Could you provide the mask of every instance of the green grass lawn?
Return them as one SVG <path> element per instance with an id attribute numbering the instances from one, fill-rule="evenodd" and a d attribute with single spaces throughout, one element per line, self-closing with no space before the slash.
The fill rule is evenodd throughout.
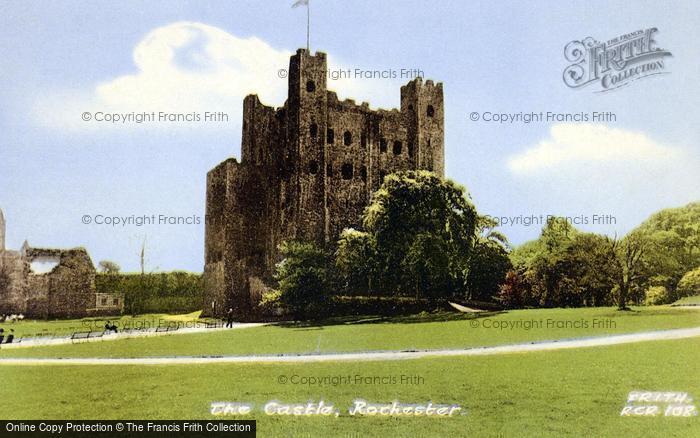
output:
<path id="1" fill-rule="evenodd" d="M 682 298 L 674 303 L 674 305 L 700 305 L 700 296 L 689 296 L 691 297 L 686 297 Z"/>
<path id="2" fill-rule="evenodd" d="M 53 336 L 69 335 L 74 332 L 95 331 L 102 331 L 107 320 L 117 325 L 119 329 L 126 328 L 144 328 L 170 325 L 180 323 L 188 323 L 200 321 L 199 317 L 201 310 L 193 313 L 176 315 L 162 314 L 144 314 L 133 317 L 129 315 L 93 317 L 80 319 L 54 320 L 25 320 L 12 323 L 0 323 L 0 327 L 8 331 L 14 328 L 16 337 Z"/>
<path id="3" fill-rule="evenodd" d="M 610 308 L 544 309 L 520 310 L 475 318 L 451 314 L 442 314 L 401 318 L 365 320 L 334 320 L 326 325 L 291 324 L 194 334 L 171 335 L 155 338 L 141 338 L 67 345 L 0 350 L 0 357 L 143 357 L 147 356 L 264 354 L 419 349 L 460 348 L 525 342 L 535 340 L 548 340 L 700 326 L 700 311 L 666 306 L 637 308 L 633 311 L 620 311 Z"/>
<path id="4" fill-rule="evenodd" d="M 256 411 L 247 417 L 257 419 L 259 436 L 418 436 L 435 437 L 458 436 L 635 436 L 700 437 L 700 418 L 640 417 L 620 417 L 629 392 L 637 390 L 687 392 L 696 400 L 700 400 L 700 338 L 580 349 L 480 357 L 440 358 L 386 362 L 291 364 L 237 364 L 154 366 L 0 366 L 3 377 L 0 396 L 3 401 L 2 419 L 213 419 L 209 412 L 211 401 L 254 402 Z M 397 400 L 406 403 L 455 403 L 462 406 L 467 414 L 448 418 L 402 418 L 350 417 L 346 410 L 357 397 L 376 403 Z M 288 404 L 322 400 L 342 408 L 340 417 L 273 417 L 257 412 L 264 403 L 274 399 Z M 307 385 L 279 383 L 279 375 L 324 377 L 345 376 L 379 377 L 409 375 L 423 379 L 415 384 L 369 384 Z"/>

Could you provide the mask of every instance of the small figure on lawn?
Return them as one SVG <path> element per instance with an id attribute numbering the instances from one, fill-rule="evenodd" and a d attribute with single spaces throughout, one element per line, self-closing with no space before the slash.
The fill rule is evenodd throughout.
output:
<path id="1" fill-rule="evenodd" d="M 228 328 L 232 328 L 233 324 L 233 310 L 234 309 L 230 308 L 229 309 L 227 312 L 227 317 L 226 315 L 227 321 L 225 327 Z"/>

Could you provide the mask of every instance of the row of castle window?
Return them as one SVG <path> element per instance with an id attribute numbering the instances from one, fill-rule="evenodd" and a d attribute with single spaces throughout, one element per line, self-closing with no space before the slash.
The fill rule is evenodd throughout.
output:
<path id="1" fill-rule="evenodd" d="M 351 180 L 354 176 L 354 172 L 353 165 L 349 163 L 346 163 L 341 166 L 341 175 L 342 179 L 347 180 Z M 319 165 L 317 161 L 313 160 L 309 164 L 309 173 L 313 175 L 317 174 L 319 171 Z M 367 170 L 366 166 L 360 166 L 360 178 L 366 182 L 367 178 Z M 326 175 L 329 177 L 333 177 L 334 173 L 333 166 L 329 163 L 326 167 Z"/>
<path id="2" fill-rule="evenodd" d="M 392 151 L 394 155 L 400 155 L 403 149 L 403 145 L 401 141 L 397 140 L 393 142 Z M 343 137 L 343 143 L 347 146 L 351 145 L 353 141 L 351 131 L 345 131 Z M 327 128 L 327 143 L 332 144 L 336 141 L 333 128 Z M 386 138 L 380 138 L 380 153 L 387 153 L 388 145 Z M 318 134 L 318 128 L 317 124 L 313 123 L 310 126 L 310 136 L 315 139 Z M 367 140 L 366 136 L 363 132 L 361 135 L 361 145 L 364 149 L 367 144 Z M 413 145 L 409 143 L 408 148 L 408 152 L 409 156 L 413 157 Z"/>

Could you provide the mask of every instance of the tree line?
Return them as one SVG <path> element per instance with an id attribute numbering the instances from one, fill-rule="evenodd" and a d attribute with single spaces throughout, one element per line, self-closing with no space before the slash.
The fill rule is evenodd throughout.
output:
<path id="1" fill-rule="evenodd" d="M 280 247 L 282 260 L 277 267 L 275 278 L 277 287 L 264 295 L 261 306 L 279 306 L 298 315 L 320 315 L 335 297 L 411 297 L 433 303 L 447 300 L 491 302 L 510 308 L 545 307 L 615 306 L 624 310 L 631 304 L 659 304 L 671 302 L 683 296 L 700 294 L 700 203 L 659 212 L 627 235 L 620 238 L 578 231 L 563 218 L 552 218 L 545 225 L 539 238 L 512 249 L 504 235 L 496 230 L 496 221 L 478 214 L 465 188 L 451 181 L 442 179 L 427 171 L 406 171 L 387 176 L 363 214 L 361 228 L 344 230 L 335 245 L 320 247 L 310 242 L 286 241 Z"/>

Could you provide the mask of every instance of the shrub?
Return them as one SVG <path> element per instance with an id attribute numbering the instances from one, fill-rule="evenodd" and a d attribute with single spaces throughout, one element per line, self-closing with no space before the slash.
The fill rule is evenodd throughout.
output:
<path id="1" fill-rule="evenodd" d="M 695 296 L 700 295 L 700 267 L 686 273 L 681 279 L 678 284 L 676 291 L 677 297 L 680 298 L 690 296 Z"/>
<path id="2" fill-rule="evenodd" d="M 644 305 L 656 305 L 665 304 L 669 302 L 670 296 L 667 289 L 663 286 L 652 286 L 646 290 Z"/>

